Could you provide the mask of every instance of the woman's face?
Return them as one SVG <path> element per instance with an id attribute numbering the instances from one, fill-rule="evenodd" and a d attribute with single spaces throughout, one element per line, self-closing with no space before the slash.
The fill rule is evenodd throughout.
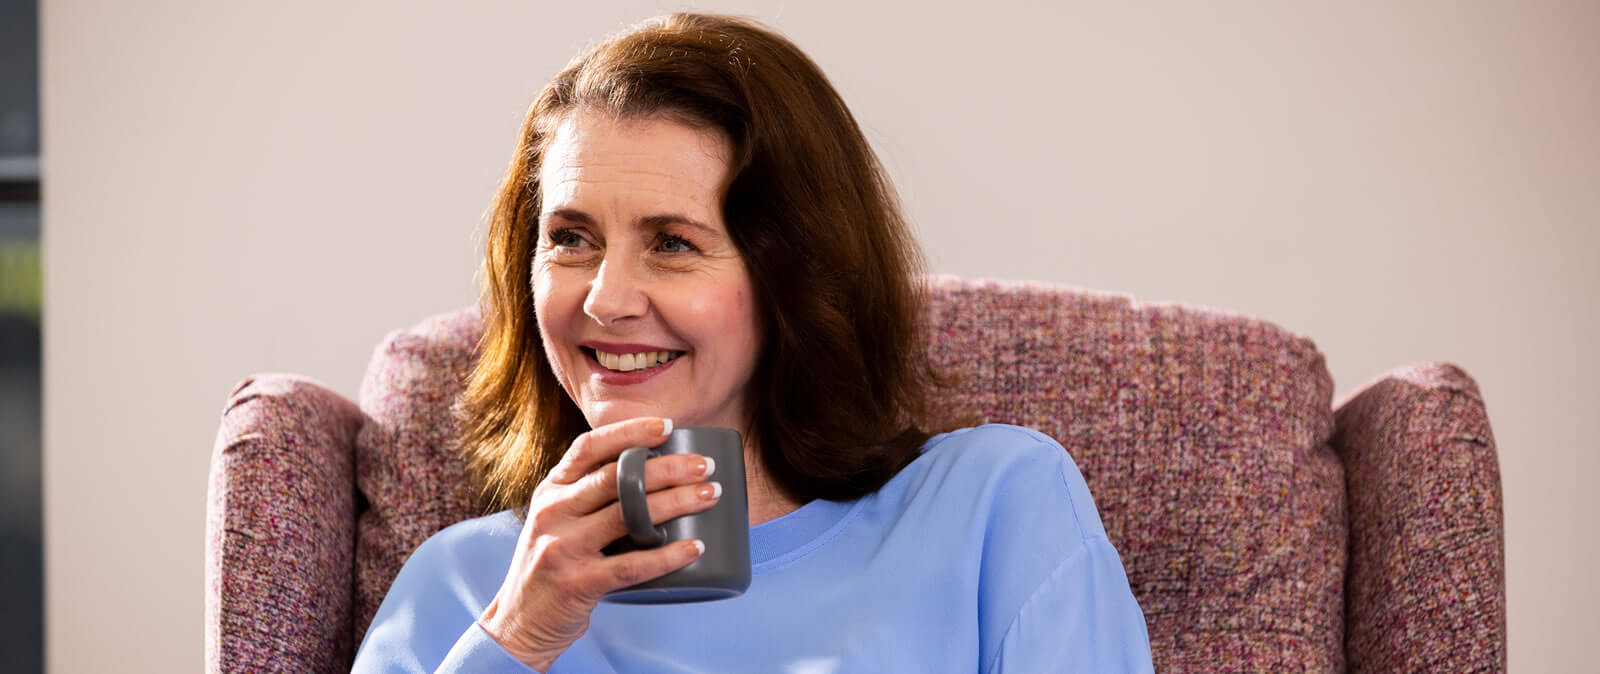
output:
<path id="1" fill-rule="evenodd" d="M 559 127 L 545 152 L 540 173 L 542 203 L 532 275 L 536 313 L 545 353 L 560 383 L 592 427 L 639 416 L 668 416 L 678 426 L 721 426 L 745 431 L 747 390 L 758 355 L 759 327 L 750 280 L 744 262 L 729 236 L 721 207 L 731 156 L 730 144 L 718 133 L 660 119 L 619 119 L 608 114 L 578 111 Z"/>

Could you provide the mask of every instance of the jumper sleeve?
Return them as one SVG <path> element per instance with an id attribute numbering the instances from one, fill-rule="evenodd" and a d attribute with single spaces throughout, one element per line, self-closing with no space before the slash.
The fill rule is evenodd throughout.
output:
<path id="1" fill-rule="evenodd" d="M 979 671 L 989 674 L 1004 672 L 1152 672 L 1152 661 L 1145 619 L 1133 593 L 1118 554 L 1108 538 L 1084 478 L 1066 450 L 1046 435 L 1027 429 L 1012 429 L 1011 454 L 992 490 L 995 494 L 984 551 L 983 595 L 988 599 L 979 612 L 986 627 Z"/>
<path id="2" fill-rule="evenodd" d="M 1144 616 L 1131 594 L 1119 557 L 1107 539 L 1099 538 L 1088 540 L 1079 553 L 1067 558 L 1024 604 L 1003 638 L 989 673 L 1032 672 L 1154 672 Z"/>
<path id="3" fill-rule="evenodd" d="M 506 651 L 475 622 L 457 641 L 438 668 L 438 672 L 501 672 L 509 674 L 523 674 L 536 671 L 511 655 Z"/>
<path id="4" fill-rule="evenodd" d="M 482 558 L 463 548 L 461 531 L 449 529 L 425 541 L 406 562 L 377 612 L 356 657 L 352 673 L 403 672 L 476 672 L 525 674 L 535 671 L 505 651 L 499 644 L 476 624 L 478 606 L 486 605 L 492 590 L 478 580 L 493 576 L 495 569 L 482 568 Z"/>

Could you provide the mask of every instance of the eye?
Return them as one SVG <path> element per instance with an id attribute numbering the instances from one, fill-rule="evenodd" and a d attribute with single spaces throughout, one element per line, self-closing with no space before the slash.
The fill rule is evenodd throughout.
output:
<path id="1" fill-rule="evenodd" d="M 588 242 L 579 234 L 575 230 L 567 228 L 555 229 L 549 233 L 547 238 L 552 245 L 558 248 L 577 248 L 588 244 Z"/>
<path id="2" fill-rule="evenodd" d="M 657 241 L 657 250 L 666 253 L 685 253 L 698 250 L 684 238 L 676 235 L 661 235 Z"/>

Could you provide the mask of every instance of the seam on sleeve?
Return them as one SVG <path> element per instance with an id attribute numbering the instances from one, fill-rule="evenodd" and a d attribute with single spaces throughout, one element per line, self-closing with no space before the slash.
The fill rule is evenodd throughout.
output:
<path id="1" fill-rule="evenodd" d="M 1056 454 L 1060 474 L 1074 522 L 1080 533 L 1080 540 L 1086 542 L 1094 538 L 1104 537 L 1103 533 L 1090 534 L 1091 529 L 1098 530 L 1104 528 L 1099 526 L 1091 527 L 1085 526 L 1076 498 L 1073 484 L 1068 474 L 1069 466 L 1076 470 L 1075 462 L 1071 457 L 1071 453 L 1055 439 L 1041 432 L 1031 428 L 1006 424 L 988 424 L 979 428 L 991 428 L 1020 435 Z"/>
<path id="2" fill-rule="evenodd" d="M 1071 566 L 1088 553 L 1090 549 L 1089 538 L 1085 536 L 1083 545 L 1062 560 L 1054 570 L 1043 579 L 1029 596 L 1018 608 L 1016 613 L 996 644 L 995 649 L 991 656 L 992 660 L 981 670 L 989 674 L 993 674 L 1000 661 L 1004 645 L 1009 639 L 1022 615 L 1038 598 L 1045 587 L 1054 582 Z"/>
<path id="3" fill-rule="evenodd" d="M 1080 540 L 1085 541 L 1102 536 L 1098 534 L 1089 534 L 1090 527 L 1086 527 L 1075 496 L 1074 486 L 1068 474 L 1068 467 L 1076 468 L 1075 462 L 1071 457 L 1071 453 L 1055 439 L 1041 432 L 1031 428 L 1009 425 L 996 425 L 998 429 L 1022 435 L 1055 454 L 1063 486 L 1067 493 L 1067 498 L 1075 524 L 1080 532 Z"/>
<path id="4" fill-rule="evenodd" d="M 1070 461 L 1061 461 L 1059 465 L 1059 471 L 1063 486 L 1067 493 L 1067 499 L 1071 509 L 1075 525 L 1080 535 L 1079 539 L 1086 544 L 1094 537 L 1102 537 L 1098 534 L 1092 536 L 1088 533 L 1090 529 L 1086 526 L 1080 513 L 1072 482 L 1069 477 L 1067 471 Z M 1067 453 L 1063 447 L 1059 451 Z"/>

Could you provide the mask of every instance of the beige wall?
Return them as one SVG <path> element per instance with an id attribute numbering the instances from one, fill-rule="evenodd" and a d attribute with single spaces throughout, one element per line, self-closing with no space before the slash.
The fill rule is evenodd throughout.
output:
<path id="1" fill-rule="evenodd" d="M 1250 312 L 1317 339 L 1343 394 L 1388 368 L 1430 358 L 1459 362 L 1480 381 L 1503 455 L 1512 664 L 1524 672 L 1586 668 L 1600 586 L 1593 571 L 1598 453 L 1584 424 L 1600 406 L 1593 346 L 1600 334 L 1600 5 L 1592 2 L 1228 3 L 1224 10 L 1082 2 L 1048 8 L 999 0 L 938 12 L 917 1 L 870 10 L 848 0 L 720 5 L 773 23 L 806 47 L 834 78 L 891 168 L 936 269 L 966 276 L 1041 279 Z M 372 348 L 387 330 L 471 301 L 478 224 L 530 96 L 582 43 L 668 5 L 506 2 L 451 13 L 379 2 L 44 1 L 47 623 L 51 671 L 180 671 L 198 667 L 202 651 L 202 548 L 206 474 L 221 403 L 234 382 L 257 370 L 300 371 L 353 395 Z"/>

